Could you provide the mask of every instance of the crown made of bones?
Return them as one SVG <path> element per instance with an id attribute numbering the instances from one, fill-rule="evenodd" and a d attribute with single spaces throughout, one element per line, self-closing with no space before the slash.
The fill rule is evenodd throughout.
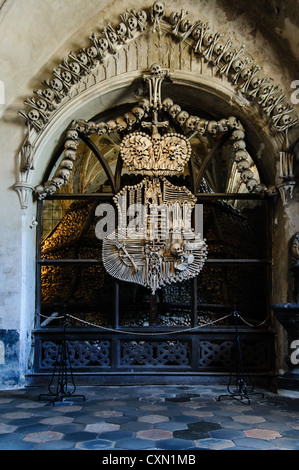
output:
<path id="1" fill-rule="evenodd" d="M 123 139 L 120 148 L 120 154 L 124 162 L 129 170 L 134 173 L 156 176 L 162 176 L 171 175 L 183 172 L 185 166 L 189 161 L 191 154 L 191 146 L 188 140 L 182 135 L 175 133 L 168 133 L 161 136 L 158 131 L 154 131 L 152 136 L 142 132 L 135 132 L 128 135 Z"/>

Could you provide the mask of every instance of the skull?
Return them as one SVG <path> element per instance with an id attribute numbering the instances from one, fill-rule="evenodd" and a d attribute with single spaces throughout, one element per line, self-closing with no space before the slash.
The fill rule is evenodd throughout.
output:
<path id="1" fill-rule="evenodd" d="M 63 71 L 61 75 L 63 80 L 68 83 L 70 83 L 72 81 L 72 77 L 70 72 L 68 71 Z"/>
<path id="2" fill-rule="evenodd" d="M 67 138 L 70 139 L 77 140 L 78 138 L 78 132 L 76 130 L 72 129 L 68 131 L 67 134 Z"/>
<path id="3" fill-rule="evenodd" d="M 239 141 L 235 141 L 235 143 L 233 145 L 235 151 L 241 150 L 245 150 L 246 148 L 246 144 L 244 140 L 237 140 Z"/>
<path id="4" fill-rule="evenodd" d="M 170 98 L 168 98 L 164 99 L 164 100 L 162 104 L 163 109 L 165 112 L 170 110 L 169 109 L 174 105 L 172 104 L 174 104 L 172 99 Z"/>
<path id="5" fill-rule="evenodd" d="M 232 63 L 232 68 L 236 73 L 240 72 L 243 66 L 243 62 L 239 59 L 235 59 Z"/>
<path id="6" fill-rule="evenodd" d="M 137 28 L 138 22 L 137 24 L 137 19 L 133 16 L 131 16 L 128 20 L 128 25 L 131 31 L 133 31 Z"/>
<path id="7" fill-rule="evenodd" d="M 199 26 L 196 26 L 192 33 L 192 38 L 196 40 L 198 40 L 199 39 L 201 35 L 202 29 L 201 25 L 197 25 Z"/>
<path id="8" fill-rule="evenodd" d="M 209 122 L 203 119 L 200 119 L 198 123 L 196 128 L 198 132 L 202 135 L 204 135 L 207 129 L 208 123 Z"/>
<path id="9" fill-rule="evenodd" d="M 127 124 L 125 120 L 121 117 L 117 117 L 119 118 L 116 118 L 115 123 L 116 121 L 117 128 L 119 131 L 123 131 L 127 128 Z"/>
<path id="10" fill-rule="evenodd" d="M 207 126 L 207 130 L 210 134 L 215 135 L 216 135 L 218 128 L 218 122 L 216 121 L 209 121 Z"/>
<path id="11" fill-rule="evenodd" d="M 98 53 L 96 47 L 94 46 L 92 46 L 87 49 L 87 53 L 88 57 L 90 57 L 92 59 L 96 58 Z"/>
<path id="12" fill-rule="evenodd" d="M 132 112 L 129 112 L 124 115 L 124 116 L 126 120 L 128 125 L 131 127 L 136 123 L 136 118 Z"/>
<path id="13" fill-rule="evenodd" d="M 50 195 L 55 193 L 57 189 L 56 185 L 51 181 L 47 181 L 44 185 L 45 191 L 46 189 L 47 194 L 51 194 Z"/>
<path id="14" fill-rule="evenodd" d="M 186 128 L 193 131 L 194 130 L 195 130 L 197 123 L 198 125 L 199 119 L 197 116 L 191 116 L 187 119 L 186 124 Z"/>
<path id="15" fill-rule="evenodd" d="M 66 149 L 64 152 L 64 156 L 65 158 L 73 161 L 73 163 L 76 159 L 76 150 L 72 149 Z"/>
<path id="16" fill-rule="evenodd" d="M 234 162 L 239 162 L 244 159 L 247 159 L 248 155 L 246 150 L 239 150 L 237 151 L 236 151 L 234 160 L 236 161 Z"/>
<path id="17" fill-rule="evenodd" d="M 175 257 L 177 258 L 181 256 L 183 252 L 182 248 L 180 244 L 181 243 L 175 242 L 177 243 L 173 243 L 170 249 L 171 254 Z"/>
<path id="18" fill-rule="evenodd" d="M 242 70 L 241 75 L 241 76 L 244 81 L 246 81 L 251 77 L 252 73 L 252 69 L 250 67 L 246 67 Z"/>
<path id="19" fill-rule="evenodd" d="M 226 119 L 225 118 L 221 119 L 218 123 L 218 130 L 221 132 L 227 132 L 228 130 L 228 124 Z"/>
<path id="20" fill-rule="evenodd" d="M 238 129 L 239 127 L 238 121 L 236 117 L 232 116 L 231 116 L 227 119 L 228 127 L 231 129 Z"/>
<path id="21" fill-rule="evenodd" d="M 152 13 L 153 11 L 154 16 L 162 17 L 164 14 L 165 9 L 164 8 L 164 4 L 162 2 L 158 1 L 156 2 L 155 2 L 152 8 Z"/>
<path id="22" fill-rule="evenodd" d="M 266 193 L 267 191 L 267 186 L 264 184 L 260 183 L 254 188 L 254 192 L 261 194 Z"/>
<path id="23" fill-rule="evenodd" d="M 136 107 L 133 107 L 132 111 L 134 115 L 135 115 L 138 120 L 141 120 L 144 116 L 145 112 L 144 109 L 138 106 L 134 106 Z"/>
<path id="24" fill-rule="evenodd" d="M 151 74 L 153 74 L 157 75 L 161 73 L 162 71 L 162 69 L 160 65 L 158 64 L 153 64 L 151 67 L 150 72 L 151 70 Z"/>
<path id="25" fill-rule="evenodd" d="M 183 126 L 188 118 L 189 117 L 189 113 L 185 111 L 181 111 L 176 117 L 176 119 L 181 126 Z"/>
<path id="26" fill-rule="evenodd" d="M 36 104 L 37 104 L 38 108 L 42 110 L 42 111 L 46 111 L 47 109 L 47 104 L 45 100 L 41 99 L 39 99 Z"/>
<path id="27" fill-rule="evenodd" d="M 83 65 L 87 65 L 88 61 L 88 58 L 86 53 L 82 51 L 83 52 L 81 52 L 77 55 L 78 59 Z"/>
<path id="28" fill-rule="evenodd" d="M 107 130 L 107 126 L 106 123 L 100 122 L 97 126 L 97 134 L 100 136 L 106 133 L 108 129 Z"/>
<path id="29" fill-rule="evenodd" d="M 62 91 L 63 87 L 63 84 L 61 80 L 57 78 L 53 79 L 52 79 L 50 83 L 51 83 L 51 87 L 55 90 L 59 92 Z"/>
<path id="30" fill-rule="evenodd" d="M 174 105 L 170 107 L 169 112 L 169 113 L 174 120 L 175 118 L 181 111 L 181 107 L 179 105 L 175 104 Z"/>
<path id="31" fill-rule="evenodd" d="M 67 149 L 69 149 L 76 150 L 77 146 L 77 142 L 74 140 L 66 140 L 65 145 L 64 143 L 64 148 Z"/>
<path id="32" fill-rule="evenodd" d="M 237 164 L 237 167 L 238 171 L 243 171 L 249 168 L 250 166 L 250 162 L 248 160 L 244 159 L 240 160 Z"/>
<path id="33" fill-rule="evenodd" d="M 113 132 L 117 130 L 117 125 L 115 121 L 114 120 L 110 120 L 106 123 L 108 128 L 108 133 L 109 133 Z"/>
<path id="34" fill-rule="evenodd" d="M 98 42 L 100 51 L 103 53 L 103 52 L 107 51 L 109 45 L 107 39 L 105 38 L 100 38 Z"/>
<path id="35" fill-rule="evenodd" d="M 156 133 L 152 135 L 152 141 L 154 145 L 159 145 L 159 144 L 161 140 L 161 135 L 158 133 Z"/>
<path id="36" fill-rule="evenodd" d="M 214 51 L 217 56 L 218 56 L 223 52 L 224 48 L 224 47 L 223 43 L 219 42 L 217 42 L 214 47 Z"/>
<path id="37" fill-rule="evenodd" d="M 108 33 L 108 37 L 111 43 L 114 44 L 117 40 L 117 38 L 118 40 L 117 35 L 114 30 L 110 29 L 112 30 L 108 30 L 107 35 Z"/>
<path id="38" fill-rule="evenodd" d="M 147 20 L 147 14 L 145 10 L 140 10 L 142 11 L 137 12 L 137 17 L 139 21 L 141 24 L 145 24 L 145 23 Z"/>
<path id="39" fill-rule="evenodd" d="M 241 177 L 246 184 L 250 179 L 251 179 L 255 176 L 254 175 L 252 171 L 248 169 L 244 170 L 241 174 Z"/>
<path id="40" fill-rule="evenodd" d="M 206 47 L 210 46 L 210 43 L 211 45 L 213 39 L 213 35 L 212 34 L 208 34 L 206 35 L 205 35 L 203 39 L 203 43 Z"/>
<path id="41" fill-rule="evenodd" d="M 279 103 L 276 107 L 275 105 L 274 112 L 275 114 L 279 114 L 283 113 L 286 109 L 287 108 L 285 103 Z"/>
<path id="42" fill-rule="evenodd" d="M 80 74 L 81 69 L 79 64 L 76 62 L 71 62 L 69 65 L 70 69 L 73 73 L 78 74 L 76 75 Z"/>
<path id="43" fill-rule="evenodd" d="M 257 186 L 258 184 L 257 180 L 253 178 L 252 178 L 248 180 L 246 186 L 249 192 L 253 192 Z"/>
<path id="44" fill-rule="evenodd" d="M 283 115 L 279 121 L 279 125 L 284 126 L 285 126 L 292 122 L 292 118 L 291 115 Z"/>
<path id="45" fill-rule="evenodd" d="M 250 86 L 254 89 L 256 89 L 260 84 L 262 80 L 262 78 L 257 75 L 255 75 L 250 81 Z"/>
<path id="46" fill-rule="evenodd" d="M 44 97 L 50 101 L 53 101 L 55 97 L 53 90 L 49 89 L 51 88 L 47 88 L 42 92 Z"/>
<path id="47" fill-rule="evenodd" d="M 66 183 L 69 178 L 71 173 L 67 168 L 59 168 L 57 172 L 57 176 L 61 178 L 62 178 Z"/>
<path id="48" fill-rule="evenodd" d="M 189 29 L 191 25 L 189 19 L 185 19 L 180 22 L 180 28 L 181 32 L 185 32 Z"/>
<path id="49" fill-rule="evenodd" d="M 45 186 L 40 185 L 35 188 L 35 192 L 38 196 L 38 199 L 41 200 L 45 199 L 47 195 L 47 193 L 44 187 Z"/>
<path id="50" fill-rule="evenodd" d="M 144 98 L 140 100 L 138 104 L 143 108 L 146 113 L 148 113 L 150 108 L 150 103 L 148 99 Z"/>
<path id="51" fill-rule="evenodd" d="M 68 159 L 64 159 L 61 163 L 60 167 L 63 168 L 65 168 L 71 171 L 72 171 L 74 163 L 72 163 L 74 162 Z"/>
<path id="52" fill-rule="evenodd" d="M 127 28 L 125 24 L 122 21 L 118 26 L 116 30 L 118 35 L 121 37 L 125 36 L 127 32 Z"/>
<path id="53" fill-rule="evenodd" d="M 136 154 L 137 156 L 137 160 L 141 160 L 143 159 L 144 151 L 144 146 L 140 145 L 137 145 L 135 149 Z"/>
<path id="54" fill-rule="evenodd" d="M 56 188 L 60 189 L 64 184 L 64 180 L 61 178 L 57 176 L 54 176 L 53 180 L 52 178 L 52 182 L 56 187 Z"/>
<path id="55" fill-rule="evenodd" d="M 223 56 L 223 58 L 224 62 L 229 63 L 232 59 L 234 57 L 234 53 L 233 52 L 228 50 L 228 51 L 225 52 Z"/>
<path id="56" fill-rule="evenodd" d="M 38 121 L 39 117 L 40 119 L 40 114 L 38 110 L 32 108 L 28 113 L 28 118 L 32 121 Z"/>
<path id="57" fill-rule="evenodd" d="M 234 141 L 239 140 L 240 140 L 244 139 L 245 135 L 245 133 L 241 130 L 234 130 L 232 134 L 232 138 Z"/>

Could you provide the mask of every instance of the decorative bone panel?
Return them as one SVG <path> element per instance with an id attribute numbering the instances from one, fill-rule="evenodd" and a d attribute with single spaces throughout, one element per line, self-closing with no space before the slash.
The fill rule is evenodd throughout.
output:
<path id="1" fill-rule="evenodd" d="M 191 218 L 196 199 L 185 187 L 176 187 L 163 178 L 161 180 L 156 178 L 152 180 L 145 178 L 140 184 L 130 187 L 126 187 L 114 198 L 119 211 L 119 227 L 103 241 L 103 263 L 108 273 L 120 280 L 136 283 L 150 288 L 153 294 L 160 288 L 168 283 L 179 282 L 194 277 L 201 271 L 207 256 L 207 247 L 205 241 L 201 239 L 200 234 L 195 234 L 191 226 Z M 139 216 L 132 220 L 132 211 L 127 218 L 127 209 L 133 205 L 140 211 Z"/>

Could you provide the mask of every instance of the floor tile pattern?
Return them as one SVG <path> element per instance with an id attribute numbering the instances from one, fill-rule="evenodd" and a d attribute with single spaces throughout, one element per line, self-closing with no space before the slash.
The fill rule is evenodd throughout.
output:
<path id="1" fill-rule="evenodd" d="M 39 400 L 39 395 L 48 391 L 37 388 L 0 392 L 0 450 L 148 450 L 152 449 L 163 450 L 299 450 L 299 400 L 282 396 L 263 390 L 265 397 L 255 396 L 248 402 L 242 403 L 230 397 L 218 401 L 217 397 L 227 391 L 221 386 L 129 386 L 127 387 L 79 387 L 78 393 L 85 395 L 86 402 L 75 400 L 53 404 Z"/>

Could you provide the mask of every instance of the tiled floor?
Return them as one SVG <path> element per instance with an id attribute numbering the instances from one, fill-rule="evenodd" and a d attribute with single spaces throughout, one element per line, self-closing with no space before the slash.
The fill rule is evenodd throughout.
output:
<path id="1" fill-rule="evenodd" d="M 266 391 L 263 399 L 259 395 L 251 397 L 250 404 L 242 403 L 231 398 L 217 401 L 219 395 L 227 393 L 225 386 L 131 386 L 127 387 L 79 387 L 75 393 L 85 395 L 86 401 L 76 401 L 52 404 L 39 400 L 39 393 L 47 393 L 46 389 L 37 388 L 15 391 L 0 391 L 0 450 L 123 450 L 198 450 L 202 449 L 219 450 L 290 450 L 299 449 L 299 399 L 285 397 Z"/>

